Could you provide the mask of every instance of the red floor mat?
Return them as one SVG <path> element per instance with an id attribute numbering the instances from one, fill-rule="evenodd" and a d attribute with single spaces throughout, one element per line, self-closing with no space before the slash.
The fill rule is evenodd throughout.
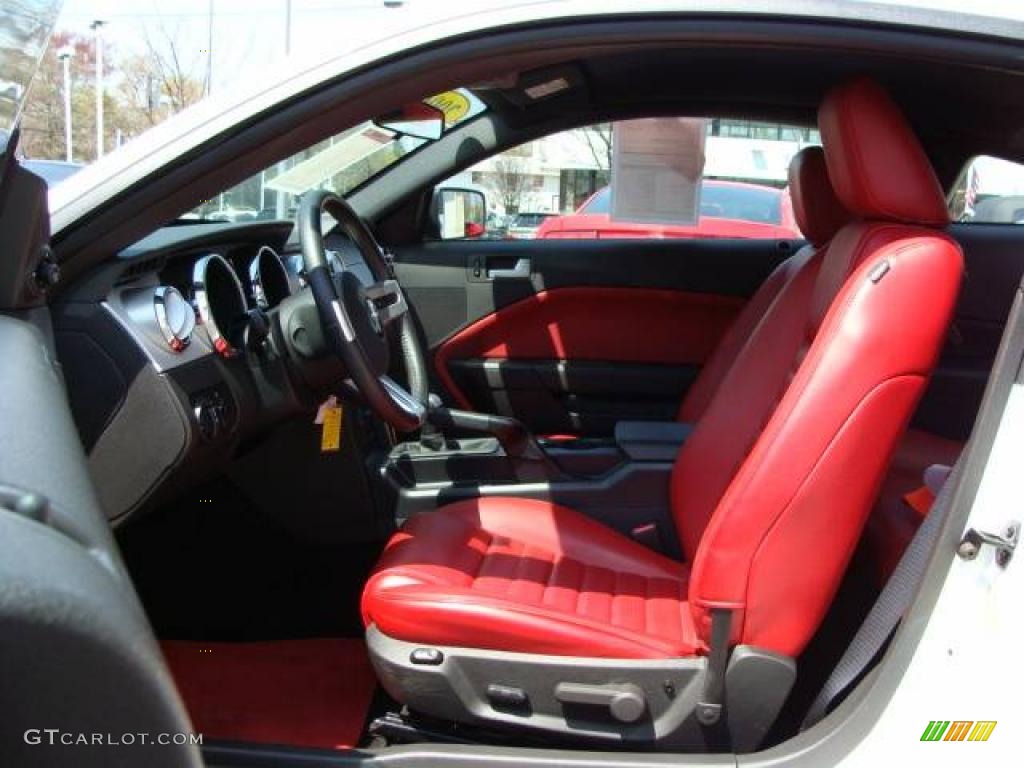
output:
<path id="1" fill-rule="evenodd" d="M 376 683 L 363 640 L 334 638 L 247 643 L 209 643 L 162 641 L 163 652 L 197 729 L 206 738 L 340 749 L 357 745 Z"/>

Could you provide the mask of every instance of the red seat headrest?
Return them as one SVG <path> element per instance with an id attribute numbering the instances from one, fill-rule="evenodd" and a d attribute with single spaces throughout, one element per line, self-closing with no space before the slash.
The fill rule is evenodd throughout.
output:
<path id="1" fill-rule="evenodd" d="M 806 147 L 794 156 L 789 167 L 789 185 L 794 215 L 798 226 L 806 239 L 816 246 L 826 244 L 839 229 L 849 221 L 851 216 L 837 198 L 829 178 L 824 153 L 821 147 Z"/>
<path id="2" fill-rule="evenodd" d="M 944 194 L 929 160 L 901 111 L 882 87 L 867 78 L 858 78 L 834 88 L 827 94 L 818 111 L 818 120 L 830 178 L 838 198 L 846 208 L 865 219 L 892 221 L 943 227 L 949 220 Z"/>

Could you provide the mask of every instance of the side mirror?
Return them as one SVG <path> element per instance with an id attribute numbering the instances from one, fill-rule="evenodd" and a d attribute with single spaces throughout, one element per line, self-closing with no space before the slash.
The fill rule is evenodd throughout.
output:
<path id="1" fill-rule="evenodd" d="M 444 187 L 435 190 L 431 208 L 431 227 L 442 240 L 477 238 L 483 237 L 486 233 L 486 199 L 484 194 L 478 190 Z"/>
<path id="2" fill-rule="evenodd" d="M 397 110 L 377 118 L 373 121 L 377 126 L 402 135 L 434 141 L 442 137 L 445 123 L 445 114 L 438 108 L 423 102 L 411 102 Z"/>

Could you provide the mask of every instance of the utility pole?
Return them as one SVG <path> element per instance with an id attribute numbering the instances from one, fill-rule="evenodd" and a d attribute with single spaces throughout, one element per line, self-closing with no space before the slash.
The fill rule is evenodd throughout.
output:
<path id="1" fill-rule="evenodd" d="M 64 113 L 66 161 L 70 164 L 73 160 L 72 135 L 72 113 L 71 90 L 70 62 L 75 51 L 70 47 L 63 47 L 57 54 L 58 60 L 62 63 L 64 92 Z"/>
<path id="2" fill-rule="evenodd" d="M 291 29 L 292 13 L 292 5 L 291 0 L 285 0 L 285 45 L 284 49 L 286 57 L 290 55 Z"/>
<path id="3" fill-rule="evenodd" d="M 213 58 L 212 50 L 213 42 L 214 10 L 214 0 L 209 0 L 208 5 L 208 42 L 207 55 L 206 78 L 206 95 L 209 96 L 212 88 L 212 80 Z"/>
<path id="4" fill-rule="evenodd" d="M 290 0 L 285 0 L 284 52 L 286 58 L 290 56 L 291 38 L 292 4 Z M 286 216 L 286 193 L 278 188 L 275 192 L 275 217 L 283 220 Z M 278 162 L 277 167 L 277 175 L 279 176 L 285 172 L 287 163 L 283 160 Z M 261 197 L 261 206 L 263 205 L 263 201 Z"/>
<path id="5" fill-rule="evenodd" d="M 95 37 L 96 59 L 95 83 L 96 99 L 96 159 L 102 158 L 104 151 L 103 77 L 103 45 L 101 29 L 105 22 L 97 19 L 90 24 L 90 28 L 94 31 Z"/>

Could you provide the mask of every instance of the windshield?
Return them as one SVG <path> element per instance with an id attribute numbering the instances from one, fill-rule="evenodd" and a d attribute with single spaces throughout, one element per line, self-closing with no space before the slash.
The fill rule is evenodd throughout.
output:
<path id="1" fill-rule="evenodd" d="M 345 195 L 375 177 L 407 155 L 434 140 L 410 135 L 384 127 L 376 122 L 369 121 L 334 136 L 265 169 L 195 208 L 180 218 L 184 220 L 229 221 L 292 218 L 302 195 L 308 191 L 322 189 Z M 481 114 L 487 107 L 467 89 L 457 89 L 424 99 L 422 103 L 436 109 L 443 124 L 440 134 Z M 405 125 L 397 121 L 393 125 Z"/>
<path id="2" fill-rule="evenodd" d="M 46 50 L 48 41 L 62 4 L 59 0 L 0 0 L 0 153 L 4 153 L 11 133 L 19 121 L 30 83 Z"/>
<path id="3" fill-rule="evenodd" d="M 307 2 L 276 0 L 179 0 L 173 4 L 149 0 L 0 0 L 5 22 L 0 27 L 0 132 L 9 131 L 24 99 L 18 155 L 21 160 L 50 160 L 86 166 L 114 152 L 163 122 L 205 100 L 276 80 L 284 71 L 306 69 L 337 57 L 348 50 L 444 19 L 479 13 L 482 8 L 506 6 L 524 0 L 478 0 L 469 8 L 428 0 L 339 0 Z M 255 215 L 266 208 L 258 182 L 249 182 L 245 192 L 232 190 L 224 208 L 245 209 L 241 214 L 229 211 L 220 216 Z M 414 141 L 394 141 L 390 147 L 383 140 L 369 163 L 391 163 L 416 148 Z M 323 144 L 286 163 L 286 170 L 327 145 Z M 353 184 L 362 183 L 377 167 L 370 171 L 352 172 Z M 35 22 L 44 8 L 50 12 L 47 23 Z M 267 170 L 265 181 L 277 175 L 277 167 Z M 37 75 L 27 88 L 39 56 Z M 285 209 L 295 202 L 286 197 Z"/>

